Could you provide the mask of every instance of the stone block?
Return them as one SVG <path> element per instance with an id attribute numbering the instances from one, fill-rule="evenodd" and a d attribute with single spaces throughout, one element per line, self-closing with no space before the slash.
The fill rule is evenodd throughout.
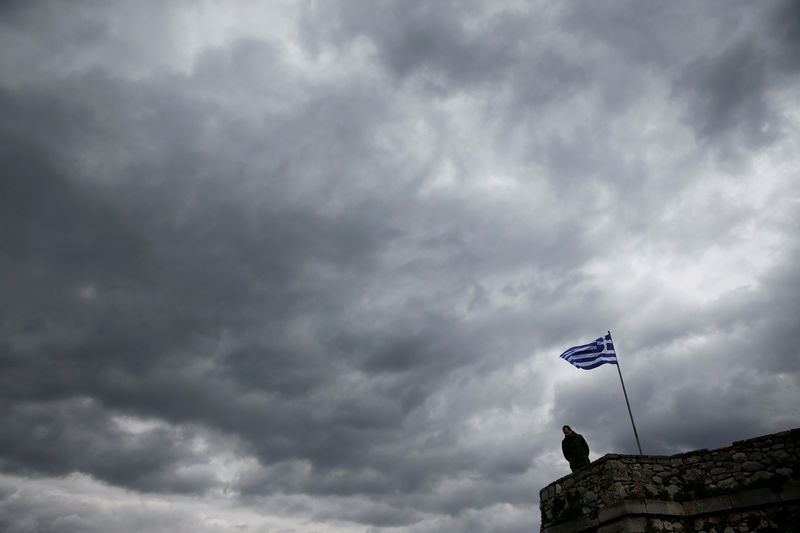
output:
<path id="1" fill-rule="evenodd" d="M 645 485 L 646 493 L 651 496 L 657 496 L 661 493 L 660 488 L 656 486 L 649 483 Z"/>
<path id="2" fill-rule="evenodd" d="M 762 470 L 766 467 L 761 462 L 749 460 L 750 461 L 745 461 L 742 465 L 742 470 L 749 472 L 753 472 Z"/>
<path id="3" fill-rule="evenodd" d="M 542 527 L 541 533 L 574 533 L 582 531 L 591 530 L 598 526 L 599 522 L 595 519 L 588 519 L 585 517 L 580 517 L 578 519 L 563 523 L 546 527 Z"/>
<path id="4" fill-rule="evenodd" d="M 779 495 L 781 501 L 788 502 L 796 502 L 800 501 L 800 481 L 791 481 L 784 485 Z"/>
<path id="5" fill-rule="evenodd" d="M 757 482 L 761 482 L 768 481 L 774 477 L 774 474 L 766 471 L 758 471 L 753 474 L 750 479 L 750 483 Z"/>
<path id="6" fill-rule="evenodd" d="M 722 511 L 728 510 L 732 508 L 731 499 L 727 496 L 717 496 L 719 497 L 706 498 L 706 499 L 683 502 L 683 507 L 687 515 L 694 515 L 716 513 Z"/>
<path id="7" fill-rule="evenodd" d="M 704 471 L 699 468 L 689 468 L 684 473 L 684 478 L 689 481 L 693 481 L 704 477 Z"/>
<path id="8" fill-rule="evenodd" d="M 783 464 L 787 464 L 791 461 L 792 457 L 790 454 L 783 450 L 775 450 L 768 452 L 768 457 L 774 461 Z"/>
<path id="9" fill-rule="evenodd" d="M 608 507 L 598 512 L 598 520 L 602 523 L 608 522 L 626 515 L 644 514 L 648 511 L 644 500 L 624 500 Z"/>
<path id="10" fill-rule="evenodd" d="M 597 529 L 597 533 L 645 533 L 647 526 L 647 520 L 643 517 L 633 517 L 620 520 L 611 524 L 605 525 Z"/>
<path id="11" fill-rule="evenodd" d="M 776 503 L 780 502 L 780 498 L 778 494 L 769 489 L 763 489 L 749 490 L 733 494 L 729 495 L 733 508 L 739 508 L 754 507 Z"/>
<path id="12" fill-rule="evenodd" d="M 686 514 L 684 507 L 681 503 L 653 500 L 645 500 L 646 513 L 650 515 L 673 516 L 682 516 Z"/>

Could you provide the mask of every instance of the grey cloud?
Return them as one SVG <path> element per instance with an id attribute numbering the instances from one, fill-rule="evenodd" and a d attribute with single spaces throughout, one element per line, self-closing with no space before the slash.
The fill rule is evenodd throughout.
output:
<path id="1" fill-rule="evenodd" d="M 183 162 L 181 149 L 174 160 L 157 153 L 141 164 L 124 158 L 109 161 L 122 171 L 110 190 L 74 176 L 76 170 L 61 160 L 46 166 L 14 162 L 20 177 L 6 186 L 18 186 L 24 192 L 6 196 L 20 209 L 36 212 L 59 198 L 56 222 L 30 218 L 30 235 L 53 240 L 34 255 L 23 249 L 14 253 L 23 269 L 60 266 L 59 277 L 44 276 L 32 293 L 46 314 L 22 314 L 7 323 L 11 336 L 19 339 L 7 357 L 9 390 L 25 385 L 28 396 L 44 401 L 89 391 L 107 405 L 146 416 L 159 416 L 175 422 L 199 422 L 239 433 L 266 463 L 289 457 L 310 457 L 322 470 L 322 492 L 351 492 L 349 476 L 359 492 L 378 489 L 360 485 L 359 474 L 346 474 L 339 483 L 324 482 L 328 467 L 357 462 L 367 448 L 394 438 L 398 423 L 425 398 L 447 372 L 477 358 L 476 338 L 453 327 L 455 317 L 429 312 L 393 326 L 421 332 L 416 336 L 399 335 L 386 328 L 395 317 L 388 316 L 343 345 L 340 337 L 313 339 L 322 346 L 301 353 L 287 333 L 294 321 L 316 316 L 330 306 L 347 309 L 348 297 L 341 291 L 311 293 L 302 288 L 317 265 L 331 265 L 347 286 L 383 277 L 372 266 L 369 250 L 381 250 L 375 234 L 392 235 L 377 218 L 342 215 L 327 217 L 300 208 L 285 209 L 282 196 L 268 196 L 266 205 L 252 204 L 238 192 L 243 182 L 231 181 L 229 189 L 198 178 L 165 180 L 171 173 L 190 174 L 201 167 L 199 162 Z M 148 152 L 154 139 L 193 153 L 203 160 L 189 109 L 168 107 L 155 89 L 145 98 L 133 93 L 122 108 L 101 111 L 81 128 L 114 128 L 143 109 L 160 109 L 174 117 L 171 128 L 127 139 L 129 149 Z M 333 394 L 326 371 L 336 365 L 374 375 L 403 373 L 415 376 L 408 383 L 392 377 L 364 390 L 359 398 Z M 127 90 L 108 79 L 88 78 L 89 88 L 103 99 L 121 97 Z M 436 473 L 408 464 L 406 473 L 392 472 L 409 490 Z M 225 329 L 240 337 L 230 353 L 203 355 Z M 263 398 L 251 405 L 237 397 L 243 385 Z M 137 119 L 143 131 L 156 130 L 153 113 Z M 195 374 L 193 368 L 205 358 L 218 372 Z M 83 312 L 64 315 L 59 306 L 80 305 Z M 74 265 L 57 256 L 61 249 L 74 255 Z M 289 408 L 285 414 L 265 410 L 281 405 Z M 388 475 L 381 482 L 387 491 L 395 481 Z M 101 468 L 90 464 L 87 470 L 103 478 Z M 334 399 L 324 409 L 314 397 Z M 24 341 L 36 336 L 38 353 Z M 31 378 L 49 367 L 45 381 Z M 34 238 L 9 236 L 29 245 Z M 258 322 L 252 322 L 255 305 L 259 307 Z M 309 396 L 290 406 L 291 397 Z M 332 353 L 339 355 L 338 361 L 323 358 Z M 48 129 L 46 135 L 70 135 Z M 351 279 L 348 268 L 360 275 Z"/>
<path id="2" fill-rule="evenodd" d="M 786 1 L 780 4 L 771 12 L 768 20 L 772 25 L 769 35 L 774 36 L 779 64 L 788 71 L 796 73 L 800 65 L 800 30 L 800 24 L 800 9 L 796 2 Z"/>
<path id="3" fill-rule="evenodd" d="M 76 472 L 173 503 L 170 494 L 226 492 L 228 504 L 266 509 L 280 499 L 301 530 L 310 515 L 327 524 L 409 531 L 529 531 L 537 522 L 536 494 L 565 464 L 549 464 L 564 421 L 586 434 L 594 453 L 634 451 L 620 391 L 600 388 L 601 378 L 577 389 L 560 380 L 558 350 L 617 324 L 626 331 L 625 375 L 648 452 L 673 453 L 679 448 L 714 446 L 784 427 L 796 413 L 796 360 L 788 340 L 797 326 L 794 221 L 785 175 L 764 183 L 772 211 L 748 198 L 723 201 L 731 183 L 749 183 L 751 167 L 718 169 L 706 160 L 706 149 L 730 148 L 741 156 L 777 146 L 791 154 L 792 141 L 778 128 L 763 138 L 756 123 L 775 117 L 774 93 L 792 83 L 794 34 L 770 10 L 739 5 L 715 17 L 718 6 L 676 10 L 666 6 L 569 5 L 546 10 L 453 3 L 345 3 L 312 5 L 292 16 L 301 40 L 275 43 L 232 25 L 226 41 L 202 48 L 183 71 L 167 65 L 178 48 L 163 40 L 165 63 L 151 61 L 146 35 L 121 35 L 124 47 L 93 56 L 124 9 L 25 8 L 11 17 L 36 35 L 36 21 L 65 16 L 52 40 L 72 43 L 62 51 L 64 70 L 49 63 L 22 68 L 52 48 L 1 46 L 0 59 L 16 73 L 0 89 L 0 157 L 9 173 L 0 183 L 0 249 L 3 253 L 0 400 L 9 416 L 0 445 L 3 470 L 42 481 Z M 731 259 L 751 248 L 766 251 L 763 276 L 755 266 L 740 274 L 751 285 L 698 301 L 673 295 L 647 267 L 688 263 L 712 249 Z M 18 529 L 22 503 L 7 496 L 0 509 L 2 523 Z M 116 417 L 158 421 L 155 429 L 136 434 L 121 430 Z M 226 485 L 220 454 L 248 464 Z M 70 515 L 70 509 L 36 509 L 43 528 Z M 104 514 L 86 510 L 63 528 L 89 527 Z M 713 194 L 700 197 L 696 185 L 713 173 Z M 5 25 L 0 43 L 23 38 Z M 153 32 L 173 36 L 170 18 Z M 166 523 L 192 524 L 178 511 Z M 649 363 L 653 356 L 665 360 L 656 375 Z M 778 174 L 791 163 L 775 153 Z M 675 109 L 690 110 L 683 124 Z"/>
<path id="4" fill-rule="evenodd" d="M 420 514 L 411 509 L 400 509 L 386 505 L 377 504 L 379 505 L 369 505 L 363 508 L 356 508 L 343 513 L 320 513 L 315 516 L 315 520 L 324 521 L 329 519 L 342 520 L 347 520 L 359 524 L 365 524 L 374 526 L 378 528 L 406 526 L 417 523 L 421 520 Z"/>
<path id="5" fill-rule="evenodd" d="M 556 44 L 548 43 L 550 11 L 521 7 L 492 11 L 480 3 L 420 2 L 398 4 L 390 2 L 374 3 L 350 1 L 331 5 L 321 5 L 307 11 L 301 27 L 304 42 L 312 53 L 317 53 L 330 43 L 338 47 L 353 46 L 360 39 L 366 39 L 375 46 L 381 63 L 395 76 L 403 80 L 413 80 L 425 90 L 446 97 L 456 88 L 469 91 L 484 90 L 493 93 L 510 81 L 514 91 L 515 104 L 522 107 L 542 103 L 575 90 L 588 79 L 585 66 L 564 55 Z M 492 112 L 503 112 L 502 107 L 489 104 Z"/>
<path id="6" fill-rule="evenodd" d="M 375 4 L 360 2 L 342 2 L 335 6 L 321 6 L 309 12 L 302 28 L 306 41 L 314 51 L 325 44 L 320 37 L 327 37 L 338 45 L 348 45 L 360 36 L 367 36 L 375 42 L 383 58 L 391 70 L 399 76 L 404 77 L 420 69 L 430 68 L 443 73 L 454 81 L 465 81 L 476 75 L 483 77 L 491 74 L 488 70 L 501 68 L 508 64 L 513 46 L 502 46 L 509 33 L 496 32 L 490 27 L 475 36 L 465 27 L 467 20 L 481 10 L 476 3 L 458 6 L 447 2 L 432 4 L 417 2 L 404 5 L 386 2 Z M 493 42 L 488 46 L 482 46 L 481 36 L 492 36 Z M 322 24 L 324 17 L 335 16 L 337 24 Z"/>
<path id="7" fill-rule="evenodd" d="M 745 146 L 754 147 L 770 144 L 780 137 L 785 125 L 779 103 L 774 99 L 775 91 L 785 84 L 792 84 L 797 74 L 797 63 L 786 58 L 797 56 L 793 52 L 797 47 L 796 28 L 791 21 L 797 19 L 797 8 L 792 1 L 769 5 L 763 12 L 754 15 L 764 24 L 763 34 L 746 26 L 734 35 L 741 35 L 718 54 L 705 56 L 689 64 L 677 81 L 675 88 L 677 95 L 688 96 L 688 119 L 700 141 L 708 142 L 720 140 L 727 156 L 736 156 L 732 139 L 740 139 Z"/>
<path id="8" fill-rule="evenodd" d="M 0 14 L 0 65 L 7 74 L 3 81 L 10 86 L 23 86 L 28 83 L 46 81 L 54 76 L 65 77 L 90 70 L 111 71 L 125 78 L 135 79 L 147 76 L 150 72 L 176 66 L 181 55 L 179 50 L 166 50 L 177 46 L 174 33 L 176 18 L 185 2 L 167 6 L 152 2 L 132 3 L 117 1 L 82 0 L 67 7 L 51 1 L 36 6 L 23 2 L 4 2 Z"/>
<path id="9" fill-rule="evenodd" d="M 677 10 L 665 5 L 634 2 L 618 2 L 600 1 L 588 5 L 579 2 L 569 3 L 560 13 L 560 22 L 579 37 L 582 44 L 588 47 L 593 45 L 607 47 L 631 61 L 669 72 L 687 58 L 702 52 L 703 48 L 709 44 L 705 39 L 712 37 L 712 46 L 740 31 L 752 19 L 759 16 L 759 12 L 746 2 L 709 2 L 693 6 L 693 10 Z"/>
<path id="10" fill-rule="evenodd" d="M 202 183 L 172 183 L 170 189 L 152 188 L 147 184 L 115 182 L 126 190 L 122 195 L 109 195 L 102 189 L 76 181 L 65 165 L 55 169 L 21 149 L 7 156 L 17 174 L 5 183 L 8 216 L 27 223 L 6 234 L 6 251 L 12 254 L 20 275 L 8 279 L 10 293 L 28 292 L 28 308 L 19 308 L 4 321 L 10 337 L 19 339 L 5 355 L 9 392 L 26 386 L 29 396 L 49 398 L 91 390 L 109 404 L 152 413 L 166 406 L 169 419 L 204 418 L 194 398 L 204 388 L 186 381 L 181 367 L 204 336 L 216 336 L 222 323 L 238 332 L 248 319 L 241 309 L 270 303 L 275 323 L 284 323 L 290 304 L 305 306 L 301 287 L 292 288 L 292 279 L 303 274 L 299 266 L 316 254 L 322 264 L 361 258 L 359 231 L 369 232 L 370 224 L 316 224 L 317 215 L 282 216 L 260 207 L 244 215 L 231 210 L 233 195 L 225 189 L 204 189 Z M 187 209 L 180 201 L 187 196 L 204 197 L 202 210 Z M 150 198 L 144 214 L 137 207 L 144 196 Z M 80 306 L 81 312 L 63 313 L 65 307 Z M 174 212 L 182 212 L 183 221 L 170 220 Z M 274 384 L 275 388 L 296 387 L 297 383 Z M 35 346 L 28 346 L 24 339 L 36 337 Z M 313 248 L 295 248 L 302 241 Z"/>
<path id="11" fill-rule="evenodd" d="M 670 317 L 658 317 L 656 325 L 649 326 L 647 334 L 621 355 L 627 388 L 645 454 L 669 454 L 696 448 L 717 448 L 752 435 L 777 431 L 786 426 L 784 407 L 786 391 L 796 379 L 797 355 L 786 343 L 788 331 L 797 327 L 796 290 L 795 275 L 784 265 L 777 266 L 761 280 L 764 286 L 760 292 L 747 289 L 734 291 L 706 308 L 687 308 L 674 328 L 666 330 L 663 335 L 652 335 L 656 327 L 670 322 Z M 575 388 L 560 387 L 556 392 L 556 419 L 572 425 L 588 437 L 595 434 L 600 449 L 636 453 L 635 442 L 618 380 L 609 378 L 602 382 Z M 703 348 L 694 350 L 681 347 L 680 340 L 706 336 L 708 341 Z M 766 321 L 762 318 L 773 310 L 783 319 Z M 653 372 L 666 377 L 653 384 Z"/>
<path id="12" fill-rule="evenodd" d="M 167 429 L 156 429 L 137 435 L 127 433 L 114 424 L 109 413 L 90 399 L 77 398 L 58 402 L 21 404 L 5 409 L 8 413 L 4 420 L 2 446 L 4 450 L 3 466 L 6 471 L 19 473 L 34 472 L 50 475 L 65 475 L 76 471 L 89 473 L 102 480 L 140 490 L 185 493 L 201 493 L 219 482 L 207 473 L 181 471 L 182 467 L 203 462 L 203 458 L 191 451 L 192 432 Z"/>
<path id="13" fill-rule="evenodd" d="M 165 500 L 139 500 L 127 492 L 108 485 L 92 484 L 87 477 L 75 474 L 64 478 L 45 480 L 4 475 L 0 483 L 0 526 L 4 531 L 15 532 L 38 530 L 61 533 L 99 533 L 103 531 L 133 531 L 143 528 L 156 532 L 221 532 L 229 530 L 230 524 L 221 525 L 219 520 L 208 520 L 207 508 L 202 506 L 186 508 L 186 504 L 179 498 L 169 500 L 167 495 L 161 495 Z M 237 530 L 248 531 L 259 531 L 260 524 L 249 521 L 234 524 Z"/>
<path id="14" fill-rule="evenodd" d="M 739 132 L 749 144 L 757 146 L 773 140 L 776 118 L 765 100 L 766 80 L 766 66 L 764 53 L 751 38 L 729 49 L 719 57 L 708 61 L 699 61 L 688 68 L 682 84 L 688 86 L 694 96 L 689 115 L 695 131 L 701 140 L 713 139 L 731 132 Z"/>

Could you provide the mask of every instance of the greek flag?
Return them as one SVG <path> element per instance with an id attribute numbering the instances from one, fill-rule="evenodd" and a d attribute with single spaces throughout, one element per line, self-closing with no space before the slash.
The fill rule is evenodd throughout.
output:
<path id="1" fill-rule="evenodd" d="M 604 364 L 617 364 L 617 359 L 610 333 L 590 343 L 570 348 L 563 352 L 560 357 L 567 361 L 578 368 L 585 370 L 592 369 Z"/>

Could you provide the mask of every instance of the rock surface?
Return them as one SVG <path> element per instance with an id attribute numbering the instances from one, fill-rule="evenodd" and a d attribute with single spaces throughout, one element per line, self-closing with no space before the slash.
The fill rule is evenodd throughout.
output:
<path id="1" fill-rule="evenodd" d="M 730 446 L 714 450 L 702 449 L 672 456 L 638 456 L 607 454 L 582 470 L 551 483 L 540 491 L 540 506 L 543 532 L 590 531 L 600 533 L 635 531 L 694 531 L 708 533 L 771 531 L 800 531 L 800 428 L 737 442 Z"/>

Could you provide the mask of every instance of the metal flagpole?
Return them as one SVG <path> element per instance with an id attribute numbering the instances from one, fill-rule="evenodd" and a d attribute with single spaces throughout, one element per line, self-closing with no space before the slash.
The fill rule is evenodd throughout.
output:
<path id="1" fill-rule="evenodd" d="M 639 455 L 643 455 L 638 435 L 632 414 L 630 405 L 624 383 L 619 363 L 619 359 L 617 355 L 617 367 L 623 391 L 630 418 L 632 424 L 633 430 L 639 451 Z M 609 337 L 613 345 L 613 338 L 611 338 L 611 333 L 609 329 L 608 333 Z M 616 346 L 615 348 L 615 354 L 616 352 Z"/>

